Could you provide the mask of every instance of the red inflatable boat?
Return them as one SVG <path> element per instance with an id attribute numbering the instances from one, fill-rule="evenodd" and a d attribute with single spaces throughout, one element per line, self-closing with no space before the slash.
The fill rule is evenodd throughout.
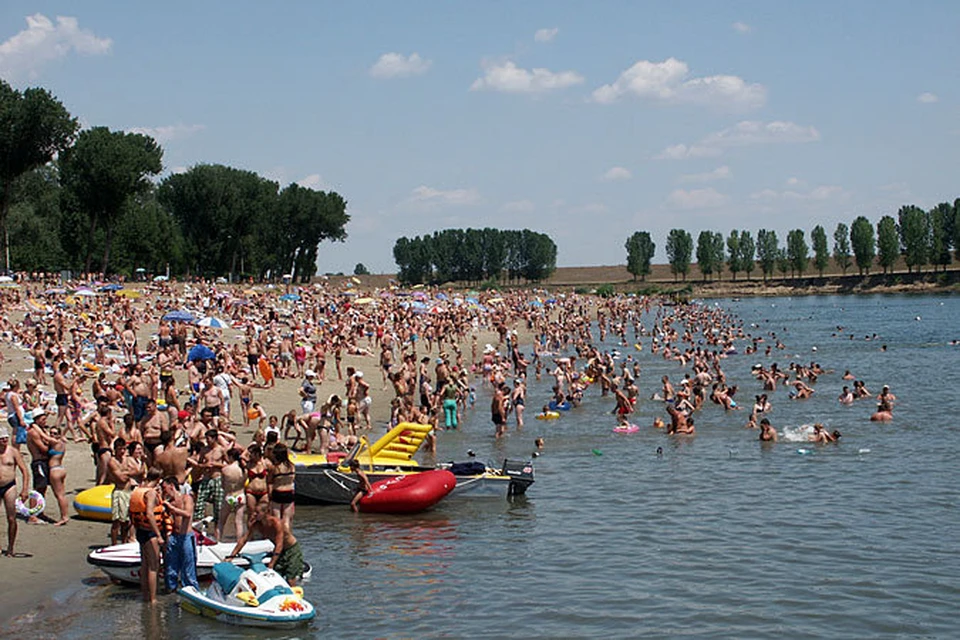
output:
<path id="1" fill-rule="evenodd" d="M 361 499 L 358 506 L 360 511 L 369 513 L 410 514 L 421 512 L 433 506 L 452 491 L 456 485 L 456 477 L 450 471 L 443 469 L 403 475 L 375 482 L 370 493 Z"/>

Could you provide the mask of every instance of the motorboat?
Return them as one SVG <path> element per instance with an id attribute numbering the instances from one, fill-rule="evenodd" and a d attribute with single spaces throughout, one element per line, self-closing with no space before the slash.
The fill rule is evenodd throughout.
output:
<path id="1" fill-rule="evenodd" d="M 141 564 L 140 547 L 137 541 L 109 546 L 93 550 L 87 555 L 87 563 L 97 567 L 113 580 L 130 585 L 139 585 Z M 216 542 L 200 534 L 198 538 L 197 553 L 197 577 L 200 581 L 211 579 L 213 566 L 225 560 L 236 544 L 232 542 Z M 273 543 L 269 540 L 249 541 L 242 549 L 243 554 L 269 553 L 273 551 Z M 243 556 L 239 556 L 232 561 L 241 566 L 245 566 L 249 563 Z"/>
<path id="2" fill-rule="evenodd" d="M 434 426 L 411 423 L 400 423 L 371 445 L 364 437 L 341 461 L 325 462 L 317 456 L 300 456 L 296 461 L 296 479 L 295 488 L 297 501 L 328 504 L 350 504 L 360 484 L 359 478 L 349 467 L 350 460 L 357 460 L 372 484 L 399 476 L 444 468 L 456 477 L 456 485 L 447 499 L 466 495 L 489 495 L 503 497 L 522 495 L 534 481 L 534 470 L 532 462 L 505 459 L 499 468 L 476 461 L 440 463 L 436 465 L 421 465 L 412 458 Z"/>
<path id="3" fill-rule="evenodd" d="M 315 617 L 316 613 L 312 604 L 303 597 L 303 589 L 297 586 L 291 587 L 283 577 L 262 563 L 263 554 L 248 554 L 246 559 L 250 566 L 245 569 L 228 562 L 217 563 L 212 567 L 213 579 L 207 588 L 201 589 L 191 586 L 181 588 L 178 592 L 181 608 L 189 612 L 218 620 L 229 624 L 267 628 L 293 628 L 306 624 Z"/>

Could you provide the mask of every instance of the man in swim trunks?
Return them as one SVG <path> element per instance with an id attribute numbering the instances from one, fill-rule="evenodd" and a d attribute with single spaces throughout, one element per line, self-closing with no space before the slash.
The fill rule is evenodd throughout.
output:
<path id="1" fill-rule="evenodd" d="M 215 429 L 208 429 L 204 435 L 206 442 L 196 459 L 192 460 L 195 473 L 199 475 L 195 508 L 194 513 L 194 520 L 201 520 L 204 516 L 205 505 L 208 501 L 213 503 L 213 514 L 215 522 L 219 520 L 221 505 L 223 501 L 222 474 L 222 469 L 226 464 L 224 448 L 220 444 L 219 432 Z"/>
<path id="2" fill-rule="evenodd" d="M 273 540 L 274 546 L 274 552 L 268 566 L 284 577 L 291 586 L 295 586 L 297 581 L 302 578 L 304 565 L 302 551 L 297 540 L 281 519 L 267 513 L 266 509 L 260 507 L 254 511 L 249 521 L 247 530 L 237 543 L 227 560 L 237 556 L 254 533 L 265 539 Z"/>
<path id="3" fill-rule="evenodd" d="M 161 482 L 161 495 L 163 503 L 173 522 L 173 529 L 167 540 L 164 556 L 165 570 L 165 583 L 168 590 L 172 592 L 179 586 L 192 586 L 199 589 L 196 573 L 197 556 L 196 539 L 192 531 L 192 517 L 195 504 L 191 495 L 181 493 L 179 483 L 176 477 L 168 476 Z"/>
<path id="4" fill-rule="evenodd" d="M 104 484 L 107 465 L 112 454 L 112 445 L 116 435 L 115 427 L 111 408 L 109 404 L 99 402 L 97 407 L 98 415 L 94 428 L 94 434 L 96 443 L 97 475 L 97 485 Z"/>
<path id="5" fill-rule="evenodd" d="M 64 360 L 59 363 L 57 372 L 54 375 L 53 379 L 55 394 L 55 403 L 57 407 L 57 417 L 55 425 L 62 428 L 65 421 L 70 428 L 68 430 L 72 431 L 72 427 L 67 409 L 68 405 L 69 395 L 72 384 L 67 378 L 69 367 L 68 363 Z"/>
<path id="6" fill-rule="evenodd" d="M 2 555 L 13 557 L 15 544 L 18 528 L 16 509 L 16 472 L 19 468 L 22 478 L 22 489 L 19 496 L 22 501 L 26 502 L 29 496 L 28 469 L 18 448 L 10 446 L 10 433 L 6 427 L 0 426 L 0 498 L 4 505 L 8 528 L 8 544 Z"/>
<path id="7" fill-rule="evenodd" d="M 47 435 L 47 416 L 43 409 L 37 409 L 32 412 L 34 423 L 28 430 L 27 446 L 31 459 L 30 467 L 32 474 L 33 490 L 38 493 L 45 499 L 50 475 L 48 450 L 57 444 L 57 439 Z M 33 515 L 29 519 L 29 523 L 37 523 L 42 520 L 52 522 L 50 518 L 41 513 L 38 517 Z"/>
<path id="8" fill-rule="evenodd" d="M 776 443 L 778 440 L 778 434 L 767 418 L 762 418 L 760 424 L 761 430 L 759 436 L 759 440 L 762 442 L 772 442 Z"/>
<path id="9" fill-rule="evenodd" d="M 124 463 L 127 451 L 127 444 L 124 439 L 118 437 L 114 442 L 113 454 L 108 461 L 105 482 L 114 486 L 111 496 L 111 545 L 130 542 L 131 538 L 129 509 L 131 493 L 135 483 L 131 479 L 127 468 Z"/>

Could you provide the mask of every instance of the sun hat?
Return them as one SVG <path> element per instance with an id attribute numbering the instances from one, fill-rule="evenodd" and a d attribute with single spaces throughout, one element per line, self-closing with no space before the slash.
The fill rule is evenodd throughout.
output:
<path id="1" fill-rule="evenodd" d="M 5 439 L 9 439 L 10 437 L 9 431 L 6 427 L 0 426 L 0 440 Z"/>
<path id="2" fill-rule="evenodd" d="M 316 373 L 313 370 L 309 369 L 305 371 L 305 377 L 312 378 L 312 377 L 316 377 Z"/>

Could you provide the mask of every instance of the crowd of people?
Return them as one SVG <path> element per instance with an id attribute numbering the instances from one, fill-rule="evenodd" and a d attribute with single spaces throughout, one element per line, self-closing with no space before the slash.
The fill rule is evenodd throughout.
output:
<path id="1" fill-rule="evenodd" d="M 70 444 L 90 448 L 97 484 L 113 484 L 111 544 L 135 539 L 142 545 L 144 598 L 154 600 L 162 555 L 167 588 L 196 583 L 192 526 L 210 514 L 214 538 L 237 540 L 236 553 L 253 534 L 274 539 L 276 552 L 271 563 L 293 583 L 303 570 L 302 554 L 293 533 L 295 468 L 290 451 L 328 455 L 351 448 L 377 424 L 411 422 L 435 425 L 426 447 L 435 454 L 439 432 L 459 428 L 481 385 L 488 388 L 493 436 L 503 438 L 510 422 L 523 429 L 529 380 L 552 379 L 550 406 L 572 408 L 582 404 L 589 389 L 610 405 L 618 425 L 627 426 L 641 396 L 639 359 L 599 345 L 612 343 L 676 363 L 683 372 L 676 384 L 664 374 L 651 398 L 664 404 L 667 421 L 657 417 L 652 426 L 675 436 L 694 435 L 696 414 L 712 404 L 725 411 L 749 410 L 746 426 L 758 429 L 761 441 L 776 441 L 770 396 L 782 387 L 795 402 L 811 398 L 824 371 L 817 363 L 757 366 L 752 371 L 761 393 L 750 408 L 738 402 L 738 385 L 729 381 L 722 363 L 734 351 L 772 356 L 785 348 L 780 336 L 745 330 L 741 321 L 718 308 L 647 297 L 558 296 L 545 304 L 537 291 L 528 290 L 469 298 L 436 292 L 432 309 L 422 302 L 430 292 L 383 289 L 361 298 L 352 286 L 310 286 L 295 289 L 160 283 L 102 295 L 71 295 L 51 279 L 36 277 L 0 291 L 0 334 L 7 347 L 30 353 L 31 373 L 22 383 L 19 370 L 7 375 L 2 404 L 10 429 L 0 428 L 0 483 L 8 524 L 6 555 L 13 556 L 17 534 L 17 498 L 32 512 L 31 488 L 42 499 L 50 488 L 60 510 L 56 520 L 43 511 L 28 514 L 29 522 L 69 523 L 64 456 Z M 841 404 L 870 396 L 862 382 L 845 374 Z M 884 386 L 873 420 L 891 420 L 895 397 Z M 284 407 L 276 399 L 278 380 L 295 387 L 298 401 Z M 841 436 L 817 424 L 809 439 L 830 444 Z M 201 317 L 226 319 L 229 331 L 202 326 Z M 375 384 L 390 406 L 374 406 Z"/>

